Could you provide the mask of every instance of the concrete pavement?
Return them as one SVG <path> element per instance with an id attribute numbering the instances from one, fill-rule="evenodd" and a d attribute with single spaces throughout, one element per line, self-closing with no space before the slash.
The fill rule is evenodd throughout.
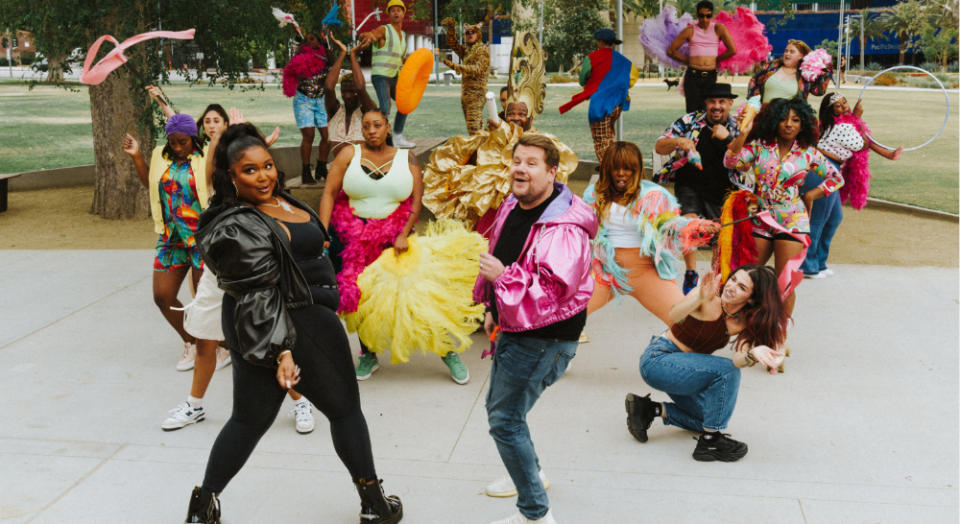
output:
<path id="1" fill-rule="evenodd" d="M 800 286 L 786 374 L 771 377 L 755 369 L 746 369 L 729 433 L 750 445 L 749 455 L 733 465 L 692 461 L 693 434 L 655 422 L 649 443 L 640 444 L 626 432 L 623 398 L 627 392 L 650 393 L 637 372 L 637 361 L 651 335 L 663 330 L 656 319 L 630 298 L 607 306 L 589 319 L 586 330 L 592 342 L 581 346 L 568 374 L 545 393 L 529 417 L 542 466 L 553 484 L 548 493 L 558 523 L 708 522 L 768 523 L 954 523 L 958 515 L 958 274 L 956 268 L 903 268 L 839 265 L 833 278 L 806 281 Z M 208 420 L 173 433 L 160 431 L 160 421 L 188 392 L 191 374 L 174 372 L 181 344 L 151 302 L 151 250 L 37 251 L 0 251 L 0 521 L 12 523 L 182 522 L 191 487 L 200 482 L 211 443 L 228 417 L 231 403 L 231 367 L 217 372 L 205 400 Z M 439 358 L 424 355 L 398 367 L 387 365 L 360 386 L 379 473 L 388 492 L 402 496 L 407 523 L 486 523 L 514 512 L 515 499 L 493 499 L 482 495 L 485 483 L 505 473 L 487 429 L 484 401 L 490 361 L 478 358 L 485 342 L 477 335 L 475 345 L 463 355 L 473 377 L 466 387 L 453 384 Z M 305 436 L 294 432 L 289 400 L 247 465 L 221 495 L 224 523 L 297 522 L 357 523 L 359 503 L 348 475 L 334 453 L 325 420 L 317 414 L 317 431 Z"/>

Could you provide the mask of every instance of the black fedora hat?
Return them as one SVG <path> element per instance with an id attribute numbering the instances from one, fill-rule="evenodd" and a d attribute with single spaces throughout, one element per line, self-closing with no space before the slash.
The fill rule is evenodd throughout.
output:
<path id="1" fill-rule="evenodd" d="M 708 90 L 702 93 L 702 98 L 725 98 L 734 99 L 739 96 L 733 93 L 732 94 L 731 85 L 727 83 L 716 83 Z"/>

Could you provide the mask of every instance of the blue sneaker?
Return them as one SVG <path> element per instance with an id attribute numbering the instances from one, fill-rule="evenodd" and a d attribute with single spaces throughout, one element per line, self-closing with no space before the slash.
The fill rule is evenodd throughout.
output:
<path id="1" fill-rule="evenodd" d="M 687 270 L 684 275 L 684 279 L 682 289 L 685 296 L 687 294 L 697 286 L 699 280 L 699 276 L 695 270 Z"/>

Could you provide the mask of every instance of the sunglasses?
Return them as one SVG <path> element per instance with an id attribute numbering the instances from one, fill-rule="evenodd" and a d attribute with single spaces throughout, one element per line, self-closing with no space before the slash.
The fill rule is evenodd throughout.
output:
<path id="1" fill-rule="evenodd" d="M 475 29 L 465 30 L 465 34 L 475 34 L 479 33 L 479 31 Z"/>
<path id="2" fill-rule="evenodd" d="M 702 18 L 707 19 L 708 19 L 712 18 L 713 14 L 711 13 L 706 14 L 704 13 L 698 13 L 697 16 L 698 19 Z"/>

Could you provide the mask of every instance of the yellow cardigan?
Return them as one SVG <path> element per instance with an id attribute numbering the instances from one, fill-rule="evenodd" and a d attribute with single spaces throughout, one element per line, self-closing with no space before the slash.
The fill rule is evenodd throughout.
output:
<path id="1" fill-rule="evenodd" d="M 159 183 L 162 176 L 172 164 L 172 160 L 164 157 L 162 153 L 164 146 L 160 145 L 154 148 L 149 166 L 148 187 L 151 211 L 156 233 L 163 234 L 164 230 L 163 217 Z M 202 155 L 191 155 L 190 161 L 195 183 L 198 201 L 202 210 L 207 207 L 209 198 L 206 174 L 206 156 L 209 150 L 205 145 Z"/>

